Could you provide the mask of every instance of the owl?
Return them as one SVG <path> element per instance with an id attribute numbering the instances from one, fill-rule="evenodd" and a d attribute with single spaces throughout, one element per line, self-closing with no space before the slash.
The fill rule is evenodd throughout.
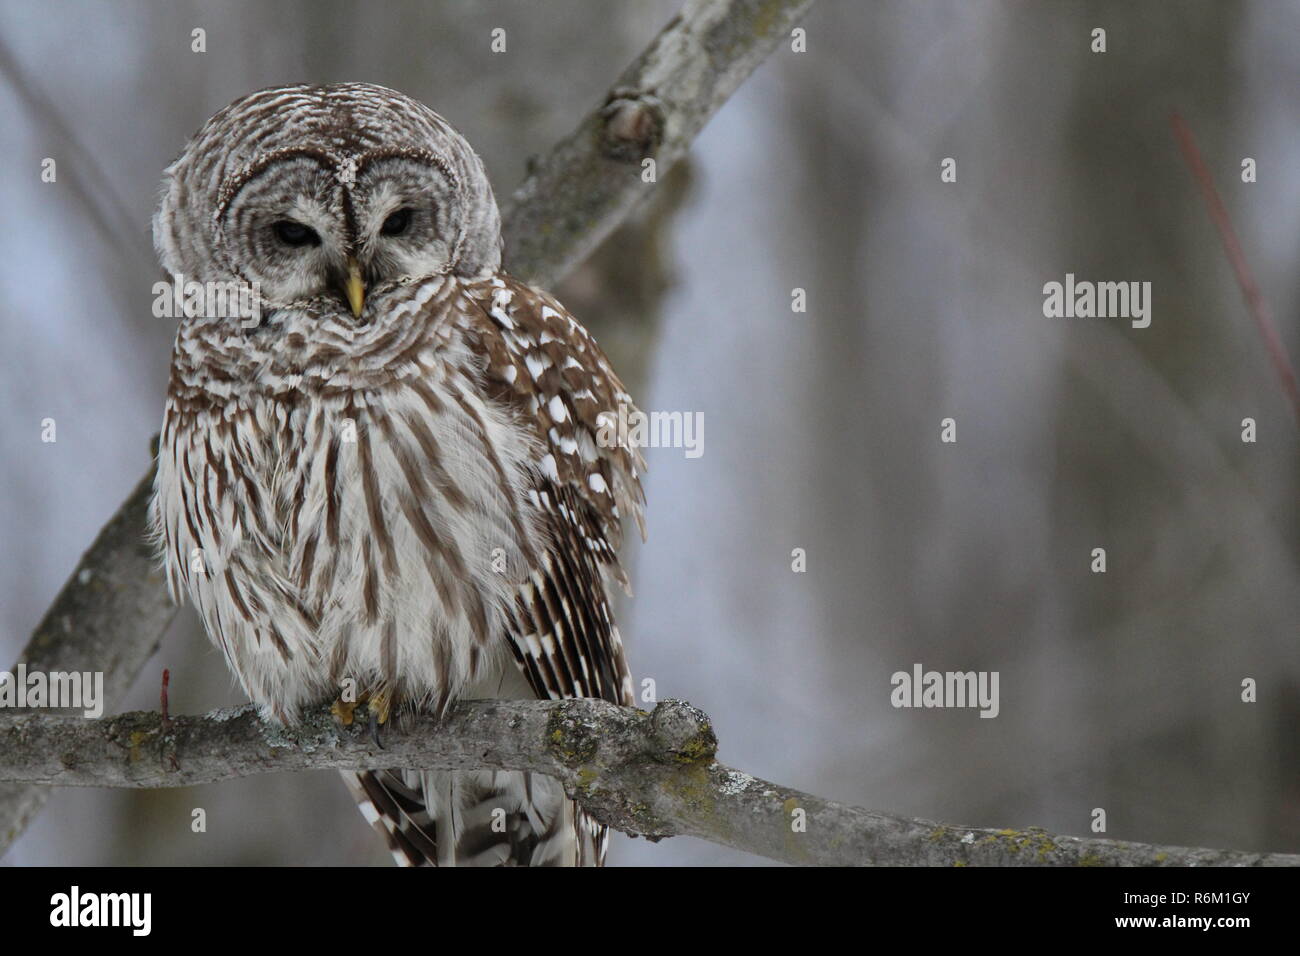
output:
<path id="1" fill-rule="evenodd" d="M 186 309 L 174 343 L 150 523 L 174 597 L 188 596 L 240 684 L 268 719 L 292 724 L 304 708 L 329 702 L 346 722 L 359 702 L 380 722 L 414 712 L 441 714 L 455 699 L 592 697 L 631 705 L 633 686 L 609 600 L 614 585 L 628 586 L 617 552 L 625 518 L 643 530 L 640 452 L 603 436 L 605 424 L 632 401 L 592 337 L 555 298 L 502 272 L 500 216 L 483 164 L 468 144 L 441 116 L 404 94 L 371 84 L 269 88 L 237 100 L 207 121 L 165 173 L 153 228 L 161 265 L 178 282 L 252 289 L 259 308 L 249 316 L 211 308 Z M 409 865 L 602 865 L 608 835 L 548 777 L 519 772 L 433 772 L 401 767 L 382 772 L 344 773 L 365 817 L 381 832 L 398 863 Z"/>

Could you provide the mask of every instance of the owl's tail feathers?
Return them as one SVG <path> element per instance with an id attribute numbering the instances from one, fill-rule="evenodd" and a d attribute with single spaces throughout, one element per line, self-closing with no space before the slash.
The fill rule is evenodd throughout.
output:
<path id="1" fill-rule="evenodd" d="M 607 841 L 606 827 L 596 823 L 564 795 L 562 788 L 553 778 L 521 772 L 427 772 L 393 770 L 343 774 L 364 816 L 384 837 L 399 866 L 603 866 Z"/>
<path id="2" fill-rule="evenodd" d="M 409 866 L 438 865 L 437 826 L 425 803 L 418 773 L 398 770 L 387 771 L 342 772 L 343 777 L 366 820 L 382 835 L 399 865 Z"/>

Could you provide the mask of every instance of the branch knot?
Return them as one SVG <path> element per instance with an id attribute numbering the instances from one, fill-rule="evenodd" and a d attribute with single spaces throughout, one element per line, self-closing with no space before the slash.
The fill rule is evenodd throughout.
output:
<path id="1" fill-rule="evenodd" d="M 653 96 L 629 90 L 615 90 L 599 114 L 603 118 L 602 141 L 602 152 L 608 158 L 620 163 L 635 164 L 655 154 L 663 139 L 665 120 L 662 104 Z"/>
<path id="2" fill-rule="evenodd" d="M 652 738 L 662 752 L 655 757 L 662 759 L 662 754 L 666 754 L 678 763 L 711 763 L 716 755 L 718 742 L 710 721 L 704 712 L 684 701 L 673 699 L 667 699 L 658 703 L 650 716 Z"/>

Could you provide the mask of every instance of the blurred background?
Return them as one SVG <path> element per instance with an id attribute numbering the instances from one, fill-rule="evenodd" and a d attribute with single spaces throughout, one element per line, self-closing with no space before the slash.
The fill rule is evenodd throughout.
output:
<path id="1" fill-rule="evenodd" d="M 643 409 L 704 413 L 704 456 L 648 449 L 648 543 L 629 546 L 636 596 L 621 611 L 634 676 L 711 714 L 727 764 L 828 798 L 960 825 L 1028 826 L 1087 836 L 1093 808 L 1105 808 L 1111 838 L 1265 851 L 1300 851 L 1300 592 L 1297 588 L 1297 427 L 1168 122 L 1177 109 L 1195 133 L 1292 356 L 1300 354 L 1300 53 L 1300 5 L 1282 2 L 820 2 L 806 19 L 807 53 L 782 45 L 702 132 L 687 163 L 663 178 L 634 218 L 556 291 L 609 350 Z M 363 80 L 400 88 L 442 112 L 483 155 L 502 201 L 523 178 L 526 161 L 572 129 L 677 10 L 677 0 L 506 2 L 0 2 L 0 259 L 0 554 L 0 667 L 9 667 L 83 551 L 143 473 L 160 418 L 174 323 L 152 317 L 150 218 L 162 169 L 207 117 L 239 95 L 273 83 Z M 0 864 L 382 864 L 390 859 L 331 771 L 157 792 L 61 790 Z M 243 700 L 187 606 L 123 707 L 156 708 L 160 671 L 170 667 L 173 712 L 199 713 Z M 999 671 L 1001 714 L 892 708 L 890 674 L 924 668 Z M 1044 318 L 1042 286 L 1070 272 L 1082 279 L 1153 283 L 1152 322 Z M 688 838 L 651 844 L 616 836 L 612 864 L 749 864 L 763 861 Z M 41 419 L 57 419 L 57 443 L 40 442 Z M 40 181 L 42 158 L 57 158 L 57 183 Z M 1094 547 L 1107 549 L 1107 573 L 1089 571 Z M 190 832 L 193 807 L 207 810 L 207 833 Z M 1107 30 L 1107 53 L 1090 53 L 1093 28 Z M 956 420 L 957 443 L 940 443 L 940 421 Z M 1242 158 L 1257 161 L 1258 183 L 1241 182 Z M 940 162 L 956 159 L 957 183 L 940 182 Z M 1240 701 L 1244 678 L 1258 682 L 1258 703 Z M 489 52 L 495 27 L 507 30 L 507 52 Z M 1258 442 L 1241 442 L 1242 419 L 1257 421 Z M 806 289 L 807 312 L 791 311 L 792 289 Z M 206 53 L 190 51 L 196 27 L 206 29 Z M 792 549 L 806 550 L 806 572 L 792 572 Z"/>

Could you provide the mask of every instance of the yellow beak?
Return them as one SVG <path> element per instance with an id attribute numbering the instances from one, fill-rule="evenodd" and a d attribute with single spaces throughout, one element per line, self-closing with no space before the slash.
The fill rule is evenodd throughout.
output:
<path id="1" fill-rule="evenodd" d="M 364 307 L 365 289 L 360 267 L 355 258 L 350 256 L 347 261 L 348 272 L 345 284 L 345 291 L 348 302 L 354 317 L 359 317 Z"/>

